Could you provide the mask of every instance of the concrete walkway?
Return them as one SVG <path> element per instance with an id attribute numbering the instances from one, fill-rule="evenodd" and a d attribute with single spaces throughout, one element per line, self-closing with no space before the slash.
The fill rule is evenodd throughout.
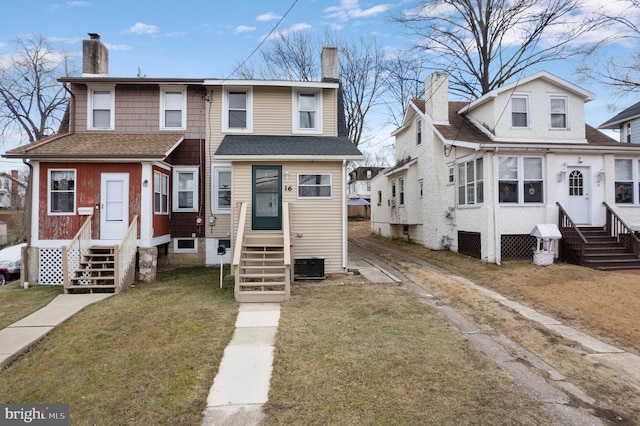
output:
<path id="1" fill-rule="evenodd" d="M 280 316 L 280 305 L 276 303 L 240 303 L 236 325 L 236 329 L 231 341 L 225 350 L 218 373 L 210 390 L 204 415 L 203 425 L 211 426 L 230 425 L 257 425 L 263 418 L 262 405 L 267 402 L 272 369 L 274 347 L 273 346 Z"/>
<path id="2" fill-rule="evenodd" d="M 91 304 L 102 300 L 113 295 L 112 293 L 102 293 L 100 294 L 67 294 L 59 295 L 51 301 L 48 305 L 28 316 L 10 325 L 4 329 L 0 330 L 0 369 L 4 367 L 51 331 L 55 327 Z"/>

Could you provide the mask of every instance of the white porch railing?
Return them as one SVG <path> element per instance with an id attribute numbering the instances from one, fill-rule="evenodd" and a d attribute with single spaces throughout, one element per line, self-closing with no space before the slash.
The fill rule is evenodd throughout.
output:
<path id="1" fill-rule="evenodd" d="M 121 241 L 119 245 L 115 247 L 115 274 L 116 280 L 115 284 L 116 288 L 116 293 L 131 286 L 135 279 L 135 261 L 137 250 L 137 229 L 138 215 L 135 215 L 127 231 Z"/>
<path id="2" fill-rule="evenodd" d="M 91 226 L 92 216 L 90 215 L 86 220 L 69 244 L 62 247 L 63 277 L 63 283 L 66 290 L 70 285 L 70 279 L 74 273 L 79 267 L 82 260 L 88 252 L 91 245 Z"/>

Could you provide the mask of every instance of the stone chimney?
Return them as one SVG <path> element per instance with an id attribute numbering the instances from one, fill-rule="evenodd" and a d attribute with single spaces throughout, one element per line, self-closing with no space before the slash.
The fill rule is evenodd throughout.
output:
<path id="1" fill-rule="evenodd" d="M 448 75 L 444 73 L 434 72 L 427 77 L 425 81 L 425 113 L 431 117 L 435 124 L 448 124 Z"/>
<path id="2" fill-rule="evenodd" d="M 95 33 L 88 33 L 90 40 L 83 40 L 83 76 L 92 75 L 97 75 L 108 76 L 108 49 L 100 40 L 100 36 Z"/>
<path id="3" fill-rule="evenodd" d="M 338 49 L 330 45 L 323 48 L 321 54 L 321 78 L 323 82 L 339 82 L 339 66 Z"/>

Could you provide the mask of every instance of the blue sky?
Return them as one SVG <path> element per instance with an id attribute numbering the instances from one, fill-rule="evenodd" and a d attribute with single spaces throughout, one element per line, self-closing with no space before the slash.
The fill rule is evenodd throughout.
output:
<path id="1" fill-rule="evenodd" d="M 338 31 L 346 38 L 372 34 L 391 52 L 409 43 L 397 25 L 390 22 L 389 13 L 406 4 L 408 0 L 386 3 L 382 0 L 242 0 L 229 1 L 211 0 L 154 1 L 92 0 L 68 1 L 25 0 L 0 0 L 0 54 L 9 52 L 11 41 L 18 36 L 41 35 L 50 40 L 54 47 L 63 49 L 77 57 L 76 64 L 81 65 L 81 44 L 89 32 L 100 34 L 110 53 L 109 74 L 116 77 L 135 77 L 139 70 L 148 77 L 221 78 L 228 77 L 236 65 L 248 56 L 281 19 L 278 31 L 312 31 L 320 35 L 326 30 Z M 616 113 L 606 109 L 611 100 L 611 94 L 603 88 L 589 83 L 578 82 L 573 72 L 574 64 L 560 63 L 531 69 L 527 74 L 545 69 L 596 94 L 596 100 L 586 104 L 586 119 L 589 124 L 597 126 Z M 389 134 L 394 129 L 380 126 L 371 130 L 378 136 L 373 144 L 378 146 L 393 142 Z M 584 0 L 588 9 L 601 8 L 600 0 Z M 0 170 L 11 168 L 6 159 L 0 159 Z M 619 107 L 623 108 L 638 100 L 630 99 Z M 0 151 L 12 148 L 9 144 L 5 144 Z M 619 0 L 605 2 L 609 7 Z"/>

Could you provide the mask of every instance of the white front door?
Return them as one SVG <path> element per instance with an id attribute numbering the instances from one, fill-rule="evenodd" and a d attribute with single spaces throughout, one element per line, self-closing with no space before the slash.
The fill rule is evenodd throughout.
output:
<path id="1" fill-rule="evenodd" d="M 121 240 L 128 228 L 129 204 L 128 198 L 129 188 L 129 173 L 101 173 L 101 202 L 100 225 L 100 240 Z"/>
<path id="2" fill-rule="evenodd" d="M 573 167 L 567 169 L 567 179 L 566 179 L 568 195 L 567 200 L 567 212 L 573 222 L 577 225 L 587 225 L 591 224 L 590 205 L 590 178 L 589 173 L 590 169 L 587 167 Z"/>

